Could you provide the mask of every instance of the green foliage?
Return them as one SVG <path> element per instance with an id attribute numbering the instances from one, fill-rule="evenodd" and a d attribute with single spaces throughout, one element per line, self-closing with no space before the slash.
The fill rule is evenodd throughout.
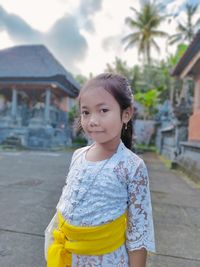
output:
<path id="1" fill-rule="evenodd" d="M 117 73 L 122 75 L 126 77 L 126 78 L 130 78 L 131 71 L 127 65 L 126 61 L 122 61 L 120 58 L 116 57 L 115 56 L 115 61 L 111 64 L 107 63 L 106 66 L 105 72 Z"/>
<path id="2" fill-rule="evenodd" d="M 186 21 L 182 20 L 181 23 L 178 22 L 177 32 L 174 36 L 170 37 L 169 43 L 173 41 L 172 43 L 180 43 L 174 55 L 168 55 L 168 58 L 159 62 L 152 59 L 151 54 L 152 49 L 159 51 L 159 47 L 157 43 L 157 37 L 162 38 L 168 37 L 168 33 L 158 30 L 164 20 L 169 17 L 166 10 L 166 5 L 165 1 L 143 0 L 138 10 L 131 6 L 133 16 L 125 18 L 125 23 L 129 26 L 131 33 L 123 38 L 123 41 L 126 45 L 126 49 L 137 47 L 138 51 L 138 55 L 143 55 L 144 61 L 143 59 L 144 64 L 141 66 L 136 65 L 131 67 L 127 65 L 126 61 L 121 60 L 120 58 L 116 57 L 114 62 L 106 66 L 105 72 L 112 72 L 121 74 L 127 78 L 130 82 L 136 100 L 145 107 L 145 118 L 152 118 L 155 114 L 158 103 L 163 103 L 166 99 L 170 99 L 172 101 L 179 96 L 182 88 L 182 80 L 177 80 L 171 76 L 171 72 L 186 50 L 188 46 L 184 43 L 190 41 L 200 27 L 200 19 L 196 16 L 198 12 L 199 4 L 186 4 L 185 8 L 186 14 Z M 79 75 L 76 77 L 81 86 L 89 79 L 94 76 L 90 73 L 89 78 Z M 70 112 L 69 117 L 72 122 L 77 115 L 77 111 L 75 107 Z M 193 84 L 189 86 L 193 89 Z M 172 18 L 175 19 L 176 15 Z"/>
<path id="3" fill-rule="evenodd" d="M 78 117 L 78 113 L 79 114 L 77 105 L 74 105 L 70 110 L 68 113 L 68 119 L 70 124 L 72 125 L 74 122 L 74 120 Z"/>
<path id="4" fill-rule="evenodd" d="M 75 77 L 78 82 L 81 86 L 81 87 L 87 82 L 88 78 L 80 74 L 79 74 Z"/>
<path id="5" fill-rule="evenodd" d="M 77 147 L 84 146 L 87 144 L 87 140 L 81 131 L 77 129 L 78 125 L 76 124 L 78 123 L 77 121 L 80 115 L 79 116 L 78 106 L 76 105 L 74 105 L 71 109 L 68 114 L 69 118 L 69 123 L 70 123 L 73 130 L 72 139 L 73 146 Z"/>
<path id="6" fill-rule="evenodd" d="M 188 46 L 184 44 L 180 44 L 177 48 L 176 54 L 169 56 L 166 60 L 158 61 L 153 60 L 151 65 L 136 66 L 130 67 L 127 65 L 126 61 L 122 61 L 121 59 L 116 57 L 114 62 L 111 64 L 107 64 L 107 71 L 115 72 L 123 75 L 128 78 L 131 84 L 133 92 L 135 96 L 135 100 L 144 106 L 145 111 L 144 118 L 152 118 L 156 112 L 156 110 L 158 103 L 163 103 L 167 98 L 174 102 L 176 101 L 176 97 L 180 95 L 180 93 L 182 86 L 182 80 L 177 80 L 171 76 L 171 72 L 177 63 L 184 53 Z"/>
<path id="7" fill-rule="evenodd" d="M 159 93 L 157 89 L 152 89 L 146 92 L 139 92 L 135 94 L 134 99 L 139 103 L 144 106 L 145 110 L 144 119 L 148 119 L 152 118 L 153 115 L 157 112 L 157 108 L 159 101 Z"/>
<path id="8" fill-rule="evenodd" d="M 188 46 L 189 45 L 183 44 L 179 44 L 177 48 L 177 55 L 179 59 L 180 59 L 185 52 Z"/>
<path id="9" fill-rule="evenodd" d="M 136 142 L 135 147 L 135 149 L 137 153 L 141 152 L 139 153 L 148 152 L 157 152 L 157 148 L 153 145 L 138 144 Z"/>
<path id="10" fill-rule="evenodd" d="M 111 64 L 108 63 L 106 66 L 105 72 L 111 72 L 120 74 L 124 76 L 128 79 L 130 83 L 132 88 L 134 91 L 135 92 L 138 90 L 140 90 L 137 84 L 139 82 L 140 78 L 140 67 L 136 65 L 137 66 L 131 67 L 129 67 L 126 62 L 127 61 L 122 61 L 120 58 L 116 57 L 114 62 Z"/>
<path id="11" fill-rule="evenodd" d="M 78 136 L 74 138 L 73 141 L 73 145 L 77 147 L 81 147 L 87 145 L 87 140 L 82 136 Z"/>
<path id="12" fill-rule="evenodd" d="M 167 60 L 169 66 L 174 67 L 178 62 L 181 57 L 182 57 L 186 50 L 188 46 L 188 45 L 182 43 L 178 45 L 176 51 L 177 52 L 173 55 L 170 55 L 168 59 Z"/>

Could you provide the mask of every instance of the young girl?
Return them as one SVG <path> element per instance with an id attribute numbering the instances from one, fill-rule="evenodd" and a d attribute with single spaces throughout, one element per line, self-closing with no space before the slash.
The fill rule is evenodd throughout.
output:
<path id="1" fill-rule="evenodd" d="M 109 73 L 104 73 L 90 80 L 81 90 L 79 96 L 79 104 L 81 120 L 81 126 L 86 135 L 94 142 L 90 145 L 79 149 L 74 152 L 70 168 L 62 194 L 57 207 L 57 214 L 59 222 L 58 229 L 53 232 L 54 241 L 48 250 L 47 267 L 58 267 L 73 266 L 84 267 L 145 267 L 147 251 L 155 252 L 154 233 L 148 175 L 146 167 L 142 159 L 131 151 L 132 133 L 133 98 L 130 86 L 126 79 L 122 76 Z"/>

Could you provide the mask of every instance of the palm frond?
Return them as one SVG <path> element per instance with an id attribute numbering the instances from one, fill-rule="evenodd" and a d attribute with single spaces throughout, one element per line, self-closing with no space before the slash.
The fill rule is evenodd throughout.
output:
<path id="1" fill-rule="evenodd" d="M 134 13 L 135 11 L 135 13 L 138 17 L 140 14 L 139 10 L 138 12 L 137 9 L 133 8 L 135 7 L 130 7 L 130 8 Z"/>
<path id="2" fill-rule="evenodd" d="M 195 24 L 195 27 L 199 27 L 200 25 L 200 18 L 198 18 Z"/>
<path id="3" fill-rule="evenodd" d="M 128 34 L 128 35 L 122 38 L 122 42 L 124 43 L 128 41 L 131 41 L 133 38 L 133 40 L 141 38 L 140 37 L 140 33 L 139 32 L 135 32 L 135 33 Z"/>
<path id="4" fill-rule="evenodd" d="M 186 13 L 187 11 L 188 15 L 193 16 L 196 12 L 198 8 L 198 4 L 193 4 L 187 3 L 186 6 Z"/>
<path id="5" fill-rule="evenodd" d="M 133 18 L 128 17 L 125 19 L 125 23 L 129 25 L 130 28 L 140 28 L 140 23 L 138 21 L 131 19 Z"/>
<path id="6" fill-rule="evenodd" d="M 135 39 L 131 39 L 131 41 L 129 41 L 129 42 L 125 47 L 125 51 L 129 49 L 134 47 L 136 43 L 137 44 L 138 43 L 138 39 L 136 37 Z"/>
<path id="7" fill-rule="evenodd" d="M 152 39 L 151 42 L 153 46 L 157 51 L 158 52 L 160 53 L 160 48 L 156 42 L 156 41 Z"/>
<path id="8" fill-rule="evenodd" d="M 127 44 L 125 48 L 126 50 L 133 47 L 133 46 L 137 46 L 138 52 L 139 54 L 143 54 L 147 61 L 146 63 L 150 63 L 151 57 L 150 53 L 152 45 L 158 52 L 160 49 L 154 38 L 161 37 L 166 37 L 169 35 L 163 31 L 157 30 L 161 24 L 166 18 L 167 16 L 163 15 L 160 11 L 163 6 L 163 1 L 161 6 L 157 4 L 156 0 L 150 1 L 152 0 L 145 0 L 141 4 L 141 8 L 139 11 L 133 7 L 130 8 L 134 13 L 135 17 L 126 17 L 125 22 L 130 28 L 133 32 L 122 39 L 122 42 Z M 171 1 L 173 0 L 168 0 Z"/>
<path id="9" fill-rule="evenodd" d="M 152 35 L 156 37 L 169 37 L 169 34 L 165 32 L 161 31 L 153 31 L 155 30 L 151 31 Z"/>
<path id="10" fill-rule="evenodd" d="M 184 36 L 180 33 L 176 33 L 178 34 L 171 35 L 169 38 L 169 42 L 168 40 L 169 45 L 173 45 L 178 42 L 181 42 L 183 38 L 181 37 Z"/>
<path id="11" fill-rule="evenodd" d="M 183 42 L 181 41 L 185 41 L 190 42 L 194 36 L 194 35 L 200 27 L 200 18 L 195 22 L 197 23 L 193 23 L 192 20 L 194 16 L 197 12 L 199 7 L 199 4 L 192 4 L 188 3 L 185 5 L 185 9 L 186 21 L 179 22 L 176 31 L 178 33 L 169 37 L 169 44 L 173 44 Z"/>
<path id="12" fill-rule="evenodd" d="M 179 32 L 186 33 L 188 32 L 188 30 L 187 26 L 180 23 L 179 23 L 177 27 L 177 29 Z"/>

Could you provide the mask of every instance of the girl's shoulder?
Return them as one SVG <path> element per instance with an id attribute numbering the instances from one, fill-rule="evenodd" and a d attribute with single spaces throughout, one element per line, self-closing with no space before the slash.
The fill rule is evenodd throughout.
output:
<path id="1" fill-rule="evenodd" d="M 126 159 L 125 160 L 124 165 L 123 165 L 126 170 L 126 173 L 129 175 L 126 177 L 130 177 L 126 180 L 130 182 L 134 181 L 132 180 L 137 181 L 135 180 L 141 181 L 142 179 L 146 181 L 148 184 L 148 172 L 146 164 L 142 158 L 138 155 L 132 151 L 128 149 L 126 149 L 125 153 L 127 154 L 122 156 Z"/>
<path id="2" fill-rule="evenodd" d="M 74 153 L 74 154 L 78 154 L 81 153 L 86 150 L 89 149 L 90 145 L 82 147 L 81 147 L 75 150 Z"/>
<path id="3" fill-rule="evenodd" d="M 80 158 L 81 158 L 81 157 L 83 154 L 90 146 L 84 146 L 86 147 L 82 147 L 77 149 L 73 152 L 70 165 L 70 169 L 73 167 L 75 162 Z"/>
<path id="4" fill-rule="evenodd" d="M 72 161 L 77 157 L 78 157 L 82 154 L 88 149 L 89 149 L 90 146 L 88 146 L 90 145 L 79 148 L 75 150 L 72 156 Z"/>
<path id="5" fill-rule="evenodd" d="M 143 162 L 143 159 L 138 155 L 131 150 L 125 147 L 124 150 L 124 154 L 126 155 L 124 155 L 127 161 L 130 162 L 130 161 L 132 162 L 139 163 Z"/>
<path id="6" fill-rule="evenodd" d="M 125 161 L 125 165 L 128 170 L 132 173 L 133 172 L 137 172 L 135 171 L 139 168 L 142 169 L 144 168 L 145 170 L 146 166 L 143 159 L 138 155 L 129 149 L 125 147 L 125 149 L 123 151 L 123 161 Z"/>

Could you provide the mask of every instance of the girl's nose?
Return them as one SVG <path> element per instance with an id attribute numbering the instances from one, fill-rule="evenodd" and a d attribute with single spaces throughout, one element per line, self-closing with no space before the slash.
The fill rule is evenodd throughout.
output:
<path id="1" fill-rule="evenodd" d="M 93 127 L 93 126 L 97 126 L 99 124 L 98 121 L 97 117 L 93 115 L 90 117 L 89 124 L 89 125 Z"/>

